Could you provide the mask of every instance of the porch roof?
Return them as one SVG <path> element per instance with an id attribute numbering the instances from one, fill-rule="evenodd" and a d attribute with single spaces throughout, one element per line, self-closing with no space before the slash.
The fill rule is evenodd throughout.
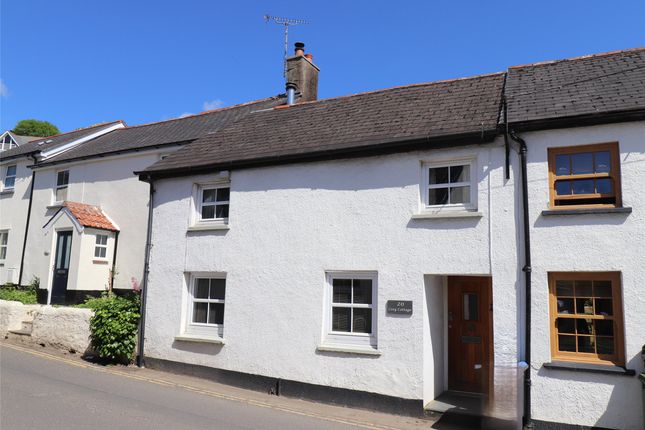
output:
<path id="1" fill-rule="evenodd" d="M 82 203 L 69 201 L 64 201 L 63 205 L 78 222 L 81 226 L 86 227 L 110 231 L 119 231 L 118 227 L 114 224 L 102 210 L 100 207 Z"/>

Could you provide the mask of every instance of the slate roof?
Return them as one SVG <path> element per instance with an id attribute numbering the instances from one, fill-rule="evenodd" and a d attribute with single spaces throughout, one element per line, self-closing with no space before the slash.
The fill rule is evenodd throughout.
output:
<path id="1" fill-rule="evenodd" d="M 178 171 L 236 164 L 256 160 L 285 158 L 347 150 L 361 150 L 370 147 L 394 145 L 398 143 L 422 140 L 426 142 L 468 135 L 477 144 L 484 133 L 495 135 L 504 78 L 504 72 L 476 77 L 398 87 L 366 93 L 297 104 L 254 113 L 215 133 L 208 134 L 149 167 L 144 172 Z"/>
<path id="2" fill-rule="evenodd" d="M 100 124 L 56 135 L 45 137 L 39 137 L 31 141 L 5 151 L 0 152 L 0 161 L 35 154 L 41 151 L 53 149 L 89 135 L 97 132 L 104 128 L 110 127 L 122 121 L 114 121 L 112 122 Z"/>
<path id="3" fill-rule="evenodd" d="M 213 132 L 253 111 L 271 108 L 276 105 L 284 103 L 284 97 L 277 96 L 238 105 L 223 108 L 185 117 L 147 124 L 131 126 L 115 130 L 40 163 L 41 166 L 79 159 L 90 158 L 107 154 L 138 150 L 164 145 L 190 142 L 204 135 L 209 132 Z"/>
<path id="4" fill-rule="evenodd" d="M 540 121 L 594 115 L 606 115 L 612 113 L 645 109 L 645 48 L 632 49 L 569 59 L 512 67 L 508 69 L 505 95 L 507 99 L 509 123 L 519 123 L 533 121 Z"/>
<path id="5" fill-rule="evenodd" d="M 40 140 L 41 138 L 42 137 L 34 136 L 26 136 L 18 135 L 10 131 L 8 133 L 10 134 L 12 138 L 19 146 L 34 140 Z"/>
<path id="6" fill-rule="evenodd" d="M 65 201 L 63 204 L 82 226 L 87 227 L 111 231 L 119 231 L 119 230 L 99 207 L 77 202 Z"/>

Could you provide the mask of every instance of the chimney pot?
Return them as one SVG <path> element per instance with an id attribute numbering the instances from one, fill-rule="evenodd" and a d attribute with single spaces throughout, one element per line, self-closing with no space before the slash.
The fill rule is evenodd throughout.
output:
<path id="1" fill-rule="evenodd" d="M 305 54 L 305 58 L 306 58 L 311 62 L 313 62 L 313 55 L 309 53 L 307 54 Z"/>
<path id="2" fill-rule="evenodd" d="M 303 56 L 304 54 L 304 50 L 305 44 L 301 42 L 296 42 L 295 45 L 295 55 L 298 56 Z"/>

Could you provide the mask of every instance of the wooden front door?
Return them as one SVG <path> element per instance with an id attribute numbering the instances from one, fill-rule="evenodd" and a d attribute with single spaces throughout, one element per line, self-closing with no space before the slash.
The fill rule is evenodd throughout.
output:
<path id="1" fill-rule="evenodd" d="M 51 301 L 52 304 L 64 304 L 65 302 L 70 261 L 72 238 L 72 231 L 61 231 L 57 233 L 57 240 L 55 257 Z"/>
<path id="2" fill-rule="evenodd" d="M 462 276 L 448 277 L 448 386 L 449 390 L 488 394 L 492 355 L 492 312 L 491 279 L 486 277 Z"/>

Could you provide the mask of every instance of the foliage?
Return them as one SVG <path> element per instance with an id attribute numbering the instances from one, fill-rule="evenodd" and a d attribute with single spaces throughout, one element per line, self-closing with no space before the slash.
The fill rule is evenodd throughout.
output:
<path id="1" fill-rule="evenodd" d="M 140 300 L 138 295 L 133 295 L 121 297 L 105 292 L 100 299 L 88 299 L 85 303 L 86 307 L 94 308 L 94 315 L 90 320 L 90 335 L 92 347 L 102 360 L 115 363 L 129 364 L 132 360 L 136 343 L 136 338 L 140 313 Z"/>
<path id="2" fill-rule="evenodd" d="M 0 287 L 0 300 L 15 301 L 20 302 L 24 304 L 36 304 L 37 302 L 36 290 L 30 287 L 22 288 L 14 284 L 9 283 Z"/>
<path id="3" fill-rule="evenodd" d="M 18 122 L 12 131 L 17 135 L 30 136 L 36 136 L 43 137 L 55 135 L 60 133 L 59 129 L 54 125 L 47 121 L 42 121 L 34 119 L 26 119 Z"/>

